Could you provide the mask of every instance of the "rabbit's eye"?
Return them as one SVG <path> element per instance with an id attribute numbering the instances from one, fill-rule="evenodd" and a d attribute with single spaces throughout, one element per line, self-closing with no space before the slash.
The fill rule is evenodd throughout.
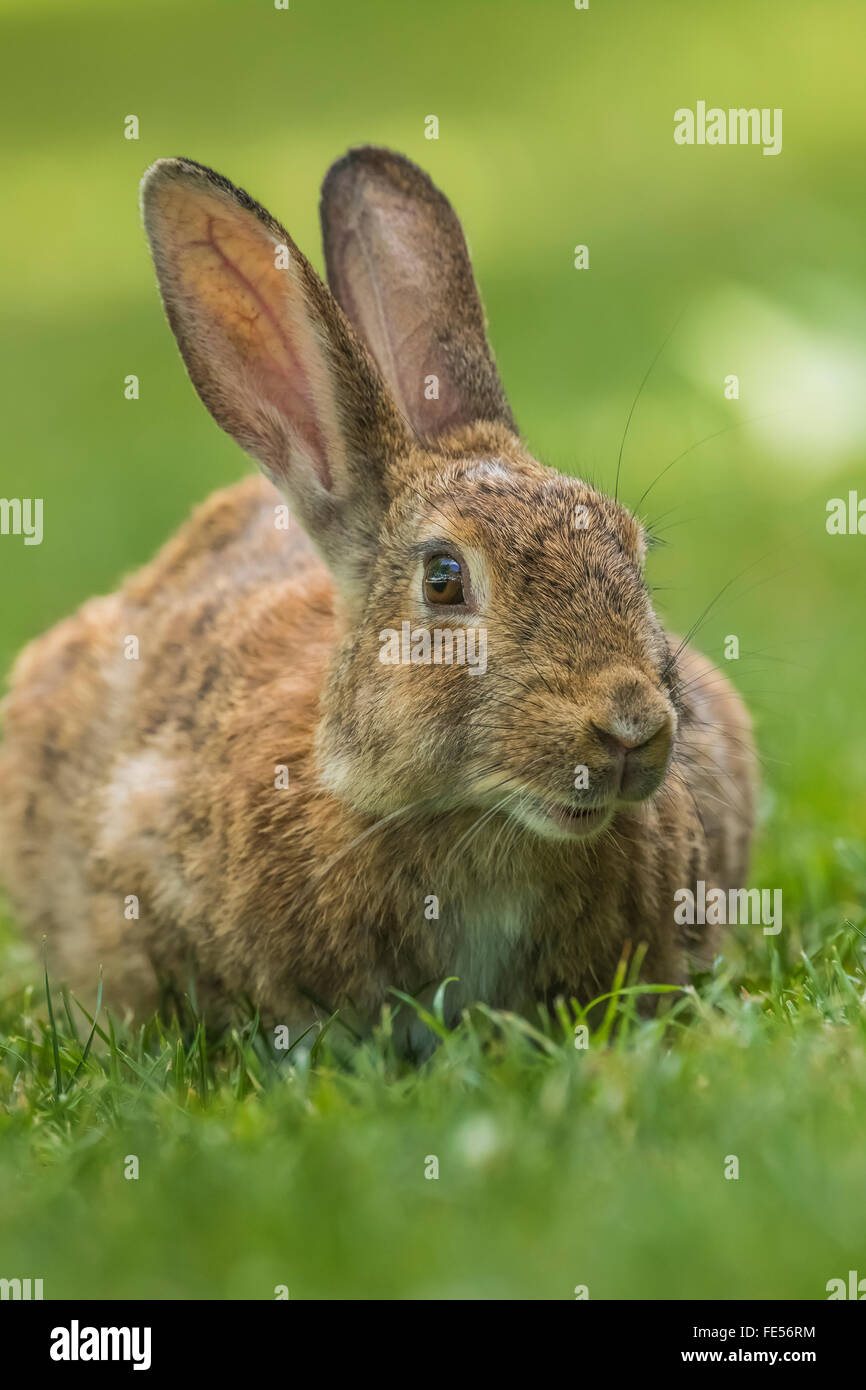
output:
<path id="1" fill-rule="evenodd" d="M 449 556 L 441 555 L 429 559 L 425 567 L 424 584 L 425 596 L 430 603 L 451 605 L 463 603 L 464 599 L 461 568 L 459 563 Z"/>

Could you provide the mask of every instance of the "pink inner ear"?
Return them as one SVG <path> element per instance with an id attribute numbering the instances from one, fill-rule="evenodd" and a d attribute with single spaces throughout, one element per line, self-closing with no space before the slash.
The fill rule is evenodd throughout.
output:
<path id="1" fill-rule="evenodd" d="M 208 213 L 203 238 L 185 242 L 185 277 L 193 281 L 200 331 L 225 337 L 233 350 L 224 367 L 235 379 L 218 383 L 221 394 L 230 399 L 240 388 L 246 398 L 240 411 L 254 447 L 263 438 L 267 454 L 262 461 L 277 479 L 290 470 L 291 443 L 299 443 L 311 460 L 321 483 L 329 491 L 332 483 L 323 413 L 332 409 L 330 384 L 320 345 L 309 322 L 302 291 L 292 269 L 278 269 L 274 263 L 277 245 L 262 230 L 251 236 L 247 226 L 238 226 L 230 216 Z M 196 255 L 202 248 L 213 253 L 204 264 Z M 236 380 L 239 366 L 245 382 Z M 280 434 L 285 448 L 278 448 Z"/>
<path id="2" fill-rule="evenodd" d="M 370 349 L 384 378 L 390 382 L 401 408 L 419 434 L 437 434 L 465 418 L 463 398 L 453 379 L 453 364 L 446 362 L 444 348 L 436 337 L 427 260 L 414 250 L 418 237 L 415 214 L 395 198 L 384 207 L 362 207 L 346 232 L 341 247 L 340 295 L 351 319 L 362 327 Z M 436 375 L 439 396 L 428 400 L 426 378 Z"/>

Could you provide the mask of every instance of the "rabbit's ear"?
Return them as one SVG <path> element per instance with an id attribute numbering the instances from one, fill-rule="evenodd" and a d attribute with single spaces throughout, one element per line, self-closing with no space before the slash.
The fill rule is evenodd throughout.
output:
<path id="1" fill-rule="evenodd" d="M 480 420 L 497 421 L 517 430 L 487 341 L 483 313 L 461 225 L 450 203 L 419 168 L 403 157 L 383 149 L 366 147 L 352 150 L 332 166 L 323 182 L 320 209 L 328 280 L 334 294 L 367 345 L 403 413 L 421 437 L 431 438 L 451 428 Z"/>
<path id="2" fill-rule="evenodd" d="M 336 576 L 351 585 L 367 560 L 385 508 L 387 466 L 410 440 L 399 412 L 336 302 L 284 230 L 249 196 L 212 171 L 187 159 L 160 160 L 144 175 L 141 205 L 165 308 L 193 384 L 215 420 L 253 456 L 285 495 Z"/>

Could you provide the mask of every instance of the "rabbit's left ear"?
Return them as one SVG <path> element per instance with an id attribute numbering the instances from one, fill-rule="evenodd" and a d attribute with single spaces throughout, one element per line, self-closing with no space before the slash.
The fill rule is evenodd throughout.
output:
<path id="1" fill-rule="evenodd" d="M 365 342 L 396 401 L 418 435 L 429 440 L 449 429 L 478 421 L 499 422 L 517 431 L 486 337 L 484 316 L 460 222 L 447 199 L 418 167 L 405 158 L 382 148 L 364 147 L 351 151 L 331 167 L 323 183 L 320 207 L 328 281 L 337 300 Z"/>
<path id="2" fill-rule="evenodd" d="M 335 576 L 349 589 L 362 579 L 388 502 L 387 468 L 410 444 L 410 436 L 394 403 L 335 300 L 283 228 L 248 195 L 211 170 L 187 159 L 160 160 L 149 170 L 142 184 L 143 214 L 166 310 L 193 384 L 215 420 L 255 458 L 287 498 Z"/>

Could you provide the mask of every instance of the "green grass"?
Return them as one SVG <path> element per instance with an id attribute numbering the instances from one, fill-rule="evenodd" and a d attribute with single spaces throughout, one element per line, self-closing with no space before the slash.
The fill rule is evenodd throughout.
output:
<path id="1" fill-rule="evenodd" d="M 866 1234 L 862 1137 L 866 1123 L 866 857 L 852 845 L 840 845 L 828 870 L 839 909 L 806 922 L 791 919 L 779 939 L 742 927 L 713 973 L 668 996 L 658 1018 L 638 1021 L 630 984 L 598 1010 L 587 1048 L 575 1048 L 569 1007 L 532 1020 L 475 1006 L 443 1041 L 430 1061 L 418 1068 L 397 1056 L 390 1042 L 396 999 L 370 1042 L 354 1045 L 335 1021 L 308 1058 L 280 1060 L 254 1019 L 220 1039 L 207 1039 L 203 1025 L 166 1028 L 156 1019 L 135 1033 L 101 1016 L 88 1054 L 95 1000 L 76 1002 L 58 992 L 50 1019 L 31 990 L 17 990 L 0 1004 L 0 1220 L 3 1272 L 44 1278 L 47 1297 L 271 1298 L 281 1284 L 296 1298 L 573 1298 L 579 1284 L 594 1298 L 822 1298 L 827 1280 L 862 1265 Z M 739 1160 L 739 1178 L 724 1177 L 731 1155 Z M 438 1178 L 425 1177 L 431 1155 L 438 1159 Z M 138 1178 L 125 1177 L 132 1155 L 138 1160 Z"/>
<path id="2" fill-rule="evenodd" d="M 741 688 L 755 716 L 765 778 L 752 884 L 783 889 L 784 931 L 775 939 L 745 928 L 729 936 L 716 971 L 654 1022 L 637 1022 L 629 994 L 583 1052 L 556 1021 L 496 1019 L 477 1008 L 420 1070 L 394 1057 L 387 1035 L 355 1048 L 336 1022 L 310 1065 L 275 1067 L 266 1039 L 129 1031 L 103 1014 L 84 1060 L 97 993 L 67 1006 L 55 989 L 52 1030 L 35 961 L 8 920 L 0 925 L 0 1277 L 44 1277 L 46 1296 L 270 1297 L 281 1283 L 296 1297 L 568 1297 L 583 1283 L 594 1297 L 822 1297 L 827 1279 L 866 1266 L 864 939 L 866 800 L 865 538 L 826 535 L 825 501 L 866 486 L 864 215 L 862 61 L 866 12 L 855 0 L 792 0 L 594 4 L 580 14 L 565 0 L 439 0 L 435 7 L 382 0 L 296 0 L 281 14 L 263 0 L 8 2 L 0 23 L 7 73 L 0 88 L 8 214 L 0 228 L 0 372 L 4 386 L 2 496 L 45 498 L 45 542 L 37 548 L 0 536 L 0 666 L 37 633 L 150 557 L 199 499 L 242 473 L 245 462 L 196 402 L 164 322 L 137 215 L 137 178 L 154 157 L 183 153 L 215 166 L 266 202 L 320 267 L 315 199 L 326 165 L 353 143 L 384 142 L 420 161 L 447 192 L 465 221 L 504 379 L 527 440 L 540 458 L 612 488 L 625 417 L 648 362 L 677 323 L 633 413 L 619 495 L 631 506 L 676 456 L 641 508 L 667 543 L 649 562 L 660 612 L 682 633 L 721 592 L 695 639 Z M 784 108 L 784 152 L 674 147 L 672 112 L 698 100 Z M 590 244 L 590 271 L 572 269 L 574 244 Z M 121 138 L 127 112 L 141 117 L 141 141 Z M 723 662 L 726 635 L 740 636 L 741 660 Z M 124 401 L 123 377 L 140 376 L 141 399 Z M 439 142 L 422 137 L 427 113 L 440 115 Z M 729 372 L 740 375 L 740 400 L 723 398 Z M 723 1178 L 725 1155 L 740 1157 L 740 1179 Z M 423 1177 L 428 1154 L 439 1155 L 439 1180 Z M 139 1180 L 123 1178 L 128 1154 L 139 1157 Z"/>

